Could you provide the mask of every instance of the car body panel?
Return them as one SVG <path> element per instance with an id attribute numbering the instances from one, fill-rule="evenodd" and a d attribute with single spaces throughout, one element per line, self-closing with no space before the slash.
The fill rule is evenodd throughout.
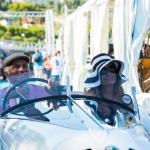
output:
<path id="1" fill-rule="evenodd" d="M 121 148 L 119 149 L 125 150 L 131 148 L 138 150 L 142 149 L 147 150 L 149 149 L 150 144 L 148 140 L 143 137 L 144 138 L 139 138 L 137 135 L 135 139 L 135 134 L 133 134 L 126 130 L 115 129 L 113 130 L 103 130 L 93 131 L 89 129 L 90 130 L 79 130 L 71 129 L 56 125 L 52 124 L 38 122 L 26 120 L 27 121 L 23 120 L 19 121 L 15 119 L 12 119 L 7 121 L 6 125 L 3 130 L 3 133 L 1 134 L 1 138 L 8 141 L 7 146 L 16 149 L 27 148 L 29 144 L 32 148 L 32 150 L 35 148 L 36 149 L 46 150 L 51 149 L 67 149 L 69 150 L 70 148 L 74 150 L 77 149 L 86 149 L 90 148 L 95 149 L 103 149 L 109 145 L 116 145 L 114 146 Z M 118 138 L 118 137 L 122 137 L 123 138 Z M 12 139 L 9 138 L 11 137 Z M 144 140 L 144 145 L 143 143 Z"/>

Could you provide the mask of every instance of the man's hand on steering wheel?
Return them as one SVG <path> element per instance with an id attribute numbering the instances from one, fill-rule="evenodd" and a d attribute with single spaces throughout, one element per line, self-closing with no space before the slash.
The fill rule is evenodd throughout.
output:
<path id="1" fill-rule="evenodd" d="M 58 87 L 61 85 L 59 83 L 54 81 L 50 78 L 48 80 L 48 86 L 44 89 L 51 95 L 61 95 L 61 93 L 58 89 Z M 58 100 L 52 100 L 54 101 L 48 100 L 48 103 L 47 103 L 50 108 L 50 105 L 52 105 L 52 108 L 55 110 L 59 109 L 59 105 L 60 101 Z"/>
<path id="2" fill-rule="evenodd" d="M 30 108 L 29 110 L 28 108 L 26 112 L 24 112 L 27 117 L 33 119 L 45 121 L 50 121 L 48 118 L 41 114 L 43 113 L 39 112 L 41 111 L 36 108 Z M 36 116 L 36 114 L 37 114 L 37 115 Z M 39 116 L 39 114 L 40 114 L 40 115 Z"/>
<path id="3" fill-rule="evenodd" d="M 59 83 L 54 81 L 50 78 L 48 80 L 48 84 L 46 88 L 46 91 L 51 95 L 61 95 L 61 93 L 58 89 L 58 87 L 61 85 Z"/>
<path id="4" fill-rule="evenodd" d="M 50 106 L 51 105 L 52 105 L 51 108 L 52 106 L 53 110 L 58 110 L 60 106 L 59 103 L 60 105 L 60 101 L 58 100 L 48 100 L 47 104 L 49 108 Z"/>

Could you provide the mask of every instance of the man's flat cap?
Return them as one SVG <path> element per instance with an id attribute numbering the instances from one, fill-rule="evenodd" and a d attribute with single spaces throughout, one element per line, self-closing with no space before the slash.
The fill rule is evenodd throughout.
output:
<path id="1" fill-rule="evenodd" d="M 10 55 L 3 60 L 3 69 L 5 69 L 5 67 L 9 66 L 12 62 L 18 59 L 23 59 L 27 61 L 29 64 L 30 58 L 28 56 L 22 53 L 15 53 L 11 55 Z"/>

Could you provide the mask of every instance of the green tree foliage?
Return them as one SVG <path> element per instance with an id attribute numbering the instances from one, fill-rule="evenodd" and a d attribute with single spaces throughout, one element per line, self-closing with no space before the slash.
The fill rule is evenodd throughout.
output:
<path id="1" fill-rule="evenodd" d="M 30 3 L 13 3 L 9 5 L 8 11 L 31 11 L 36 10 L 36 4 Z"/>
<path id="2" fill-rule="evenodd" d="M 66 3 L 69 9 L 76 9 L 79 5 L 80 7 L 81 1 L 82 0 L 67 0 L 63 2 Z"/>
<path id="3" fill-rule="evenodd" d="M 45 11 L 47 9 L 52 9 L 52 5 L 53 7 L 52 3 L 48 4 L 42 4 L 28 3 L 13 3 L 9 5 L 8 10 L 9 11 Z"/>
<path id="4" fill-rule="evenodd" d="M 43 38 L 44 40 L 45 34 L 45 28 L 36 26 L 31 26 L 27 29 L 30 31 L 31 31 L 33 36 L 37 37 L 37 38 L 42 40 Z"/>
<path id="5" fill-rule="evenodd" d="M 0 7 L 1 9 L 1 5 L 3 1 L 4 0 L 0 0 Z"/>
<path id="6" fill-rule="evenodd" d="M 2 11 L 6 11 L 8 8 L 8 3 L 2 2 L 0 0 L 0 10 Z"/>
<path id="7" fill-rule="evenodd" d="M 5 26 L 1 25 L 0 24 L 0 29 L 2 32 L 6 32 L 6 30 L 7 30 Z"/>
<path id="8" fill-rule="evenodd" d="M 28 3 L 12 3 L 11 1 L 8 3 L 4 2 L 4 0 L 0 0 L 0 10 L 7 11 L 44 11 L 48 9 L 53 9 L 55 14 L 59 15 L 60 14 L 63 12 L 64 8 L 65 5 L 67 4 L 68 9 L 73 10 L 74 10 L 79 6 L 85 3 L 85 0 L 64 0 L 62 4 L 61 2 L 57 0 L 56 2 L 56 0 L 50 1 L 46 4 L 42 4 Z"/>
<path id="9" fill-rule="evenodd" d="M 22 39 L 22 37 L 18 36 L 15 36 L 11 37 L 11 40 L 17 41 L 21 41 Z"/>
<path id="10" fill-rule="evenodd" d="M 69 12 L 73 12 L 78 6 L 83 4 L 86 1 L 84 0 L 64 0 L 63 2 L 57 1 L 56 0 L 50 1 L 46 4 L 27 3 L 12 3 L 12 1 L 11 0 L 7 3 L 4 3 L 4 0 L 0 0 L 0 10 L 4 11 L 44 11 L 48 9 L 53 9 L 54 13 L 54 15 L 59 15 L 63 13 L 64 13 L 64 7 L 67 3 L 67 5 Z M 14 25 L 11 25 L 6 28 L 7 27 L 4 27 L 0 26 L 0 38 L 3 39 L 23 40 L 25 41 L 36 42 L 39 40 L 44 41 L 45 35 L 45 27 L 40 27 L 36 25 L 30 26 L 28 28 L 24 28 L 22 25 L 22 20 L 25 18 L 15 18 L 14 21 Z M 44 25 L 45 21 L 45 19 L 43 18 L 34 18 L 34 22 L 37 24 Z M 55 26 L 55 38 L 58 37 L 59 32 L 61 25 L 57 24 Z M 22 33 L 26 36 L 24 37 L 21 36 Z"/>
<path id="11" fill-rule="evenodd" d="M 24 34 L 24 28 L 21 26 L 12 26 L 14 25 L 10 26 L 9 25 L 8 30 L 10 34 L 10 36 L 15 36 L 19 35 L 20 36 L 23 32 Z"/>
<path id="12" fill-rule="evenodd" d="M 0 25 L 0 37 L 2 37 L 5 33 L 7 30 L 5 26 Z"/>
<path id="13" fill-rule="evenodd" d="M 60 16 L 61 12 L 61 3 L 59 1 L 57 4 L 57 12 Z"/>
<path id="14" fill-rule="evenodd" d="M 38 42 L 39 39 L 36 37 L 32 37 L 28 38 L 24 38 L 24 40 L 22 41 L 29 42 Z"/>
<path id="15" fill-rule="evenodd" d="M 1 35 L 0 37 L 3 39 L 8 39 L 20 41 L 20 40 L 33 42 L 37 42 L 39 40 L 44 40 L 45 36 L 45 29 L 44 27 L 32 26 L 27 29 L 21 26 L 19 26 L 11 25 L 13 26 L 9 26 L 6 30 L 6 28 L 2 26 L 0 26 L 0 35 Z M 24 36 L 26 37 L 22 37 L 22 34 L 26 35 Z"/>

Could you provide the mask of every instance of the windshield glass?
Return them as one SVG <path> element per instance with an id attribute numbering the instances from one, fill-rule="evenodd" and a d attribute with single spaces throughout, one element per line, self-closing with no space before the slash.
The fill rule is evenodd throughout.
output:
<path id="1" fill-rule="evenodd" d="M 37 99 L 42 97 L 46 97 L 52 95 L 59 95 L 60 92 L 58 91 L 63 91 L 65 87 L 66 86 L 61 86 L 61 84 L 57 84 L 55 87 L 54 85 L 51 91 L 49 91 L 48 80 L 46 80 L 42 78 L 35 78 L 34 73 L 32 72 L 27 72 L 25 73 L 18 74 L 10 77 L 5 80 L 6 81 L 1 82 L 0 87 L 1 88 L 0 93 L 0 101 L 1 99 L 0 106 L 0 112 L 1 112 L 14 106 L 26 101 L 31 100 Z"/>
<path id="2" fill-rule="evenodd" d="M 75 84 L 72 80 L 66 82 L 61 81 L 59 85 L 55 85 L 51 92 L 49 89 L 48 81 L 44 79 L 40 78 L 35 78 L 33 72 L 28 73 L 22 74 L 15 76 L 11 77 L 5 81 L 1 82 L 0 86 L 1 88 L 0 99 L 1 117 L 6 118 L 17 118 L 31 120 L 39 121 L 43 121 L 47 123 L 51 123 L 71 128 L 82 129 L 87 129 L 94 128 L 92 129 L 113 128 L 128 128 L 132 129 L 137 125 L 142 127 L 135 117 L 135 113 L 133 103 L 133 98 L 131 90 L 130 85 L 127 81 L 122 83 L 120 83 L 122 87 L 114 88 L 113 86 L 113 94 L 108 92 L 112 87 L 111 83 L 112 78 L 105 79 L 107 88 L 98 87 L 92 88 L 84 88 L 83 83 L 79 84 Z M 68 86 L 73 84 L 73 87 Z"/>

